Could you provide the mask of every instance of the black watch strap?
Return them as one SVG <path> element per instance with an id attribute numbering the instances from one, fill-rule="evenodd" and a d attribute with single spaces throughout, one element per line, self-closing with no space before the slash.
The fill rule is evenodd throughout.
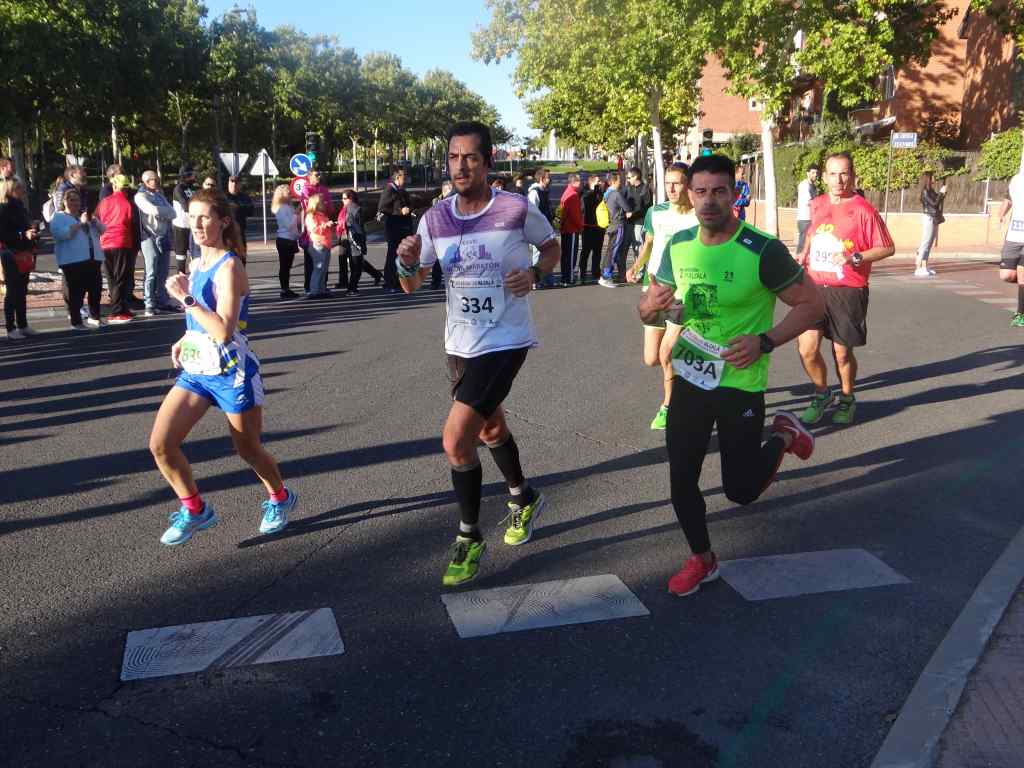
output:
<path id="1" fill-rule="evenodd" d="M 760 351 L 764 354 L 768 354 L 772 352 L 776 346 L 774 343 L 766 333 L 759 334 L 760 344 Z"/>

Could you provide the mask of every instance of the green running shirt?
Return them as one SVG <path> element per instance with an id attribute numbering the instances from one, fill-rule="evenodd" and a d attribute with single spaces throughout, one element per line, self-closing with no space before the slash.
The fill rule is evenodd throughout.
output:
<path id="1" fill-rule="evenodd" d="M 675 297 L 681 302 L 681 313 L 670 310 L 669 321 L 682 326 L 683 331 L 673 350 L 673 366 L 677 374 L 706 390 L 722 386 L 753 392 L 766 390 L 770 355 L 763 355 L 749 368 L 737 369 L 716 358 L 715 347 L 726 347 L 731 339 L 741 335 L 755 335 L 768 331 L 772 327 L 777 294 L 802 279 L 804 269 L 797 264 L 782 241 L 742 222 L 729 242 L 712 246 L 703 245 L 699 237 L 699 226 L 677 232 L 670 240 L 656 276 L 658 282 L 675 287 Z"/>

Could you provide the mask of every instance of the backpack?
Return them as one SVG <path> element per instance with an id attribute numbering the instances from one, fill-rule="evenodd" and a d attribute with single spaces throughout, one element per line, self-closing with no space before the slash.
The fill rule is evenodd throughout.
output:
<path id="1" fill-rule="evenodd" d="M 607 229 L 610 223 L 610 212 L 606 203 L 603 199 L 598 205 L 595 211 L 595 217 L 598 228 Z"/>
<path id="2" fill-rule="evenodd" d="M 52 196 L 47 199 L 42 208 L 42 215 L 45 222 L 50 223 L 55 216 L 56 210 L 53 197 Z"/>

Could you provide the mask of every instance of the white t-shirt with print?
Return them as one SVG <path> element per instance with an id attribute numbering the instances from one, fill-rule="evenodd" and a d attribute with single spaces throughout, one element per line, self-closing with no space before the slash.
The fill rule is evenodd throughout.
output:
<path id="1" fill-rule="evenodd" d="M 1012 206 L 1010 224 L 1006 236 L 1007 242 L 1024 243 L 1024 173 L 1019 172 L 1010 179 L 1008 193 Z"/>
<path id="2" fill-rule="evenodd" d="M 445 347 L 448 354 L 469 358 L 493 352 L 536 346 L 538 342 L 530 310 L 528 296 L 516 297 L 505 287 L 504 276 L 516 270 L 528 270 L 531 265 L 530 246 L 540 247 L 556 237 L 551 225 L 539 210 L 522 196 L 504 191 L 492 191 L 492 199 L 481 212 L 471 215 L 460 214 L 457 208 L 458 194 L 442 200 L 423 215 L 417 231 L 422 241 L 420 261 L 422 268 L 430 268 L 438 260 L 447 279 Z"/>

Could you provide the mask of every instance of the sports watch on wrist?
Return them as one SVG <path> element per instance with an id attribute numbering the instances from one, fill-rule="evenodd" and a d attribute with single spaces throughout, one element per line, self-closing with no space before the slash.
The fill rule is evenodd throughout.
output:
<path id="1" fill-rule="evenodd" d="M 198 303 L 197 299 L 191 294 L 186 294 L 182 300 L 182 304 L 187 308 L 195 307 Z"/>
<path id="2" fill-rule="evenodd" d="M 760 346 L 760 350 L 762 354 L 770 354 L 774 349 L 776 345 L 766 333 L 759 334 Z"/>
<path id="3" fill-rule="evenodd" d="M 863 258 L 862 254 L 858 252 L 854 252 L 851 257 L 851 264 L 856 268 L 860 266 L 863 262 Z"/>

